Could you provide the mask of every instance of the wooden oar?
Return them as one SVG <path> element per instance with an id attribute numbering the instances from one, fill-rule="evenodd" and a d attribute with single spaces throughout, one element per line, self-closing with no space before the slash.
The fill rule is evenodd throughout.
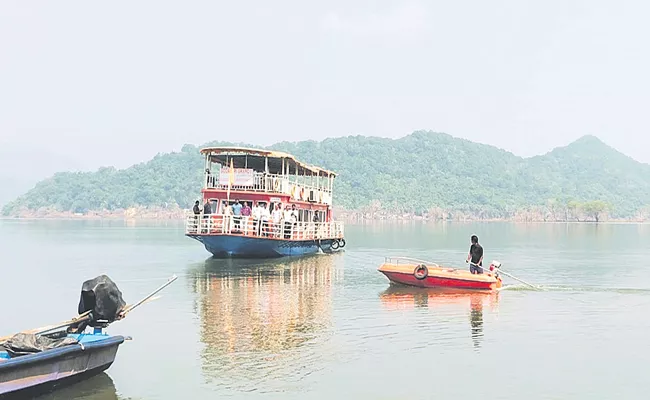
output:
<path id="1" fill-rule="evenodd" d="M 536 290 L 540 290 L 540 288 L 514 276 L 504 271 L 499 267 L 500 268 L 495 268 L 494 272 L 502 273 L 507 276 L 518 281 L 527 285 Z M 473 265 L 485 271 L 484 267 L 483 267 L 471 262 L 468 263 L 472 265 Z"/>
<path id="2" fill-rule="evenodd" d="M 123 319 L 127 314 L 137 307 L 150 300 L 153 301 L 153 296 L 162 290 L 176 280 L 178 276 L 174 275 L 165 283 L 151 293 L 138 302 L 131 306 L 127 306 L 120 314 L 119 319 Z"/>

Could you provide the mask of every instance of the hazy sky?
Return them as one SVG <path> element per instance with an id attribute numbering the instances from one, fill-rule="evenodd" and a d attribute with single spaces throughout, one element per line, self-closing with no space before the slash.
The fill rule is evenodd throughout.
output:
<path id="1" fill-rule="evenodd" d="M 616 1 L 337 1 L 223 1 L 132 1 L 124 2 L 3 0 L 0 4 L 0 159 L 0 176 L 37 168 L 41 175 L 68 168 L 94 169 L 102 165 L 128 166 L 162 152 L 177 150 L 185 143 L 199 144 L 217 139 L 242 141 L 266 145 L 282 140 L 319 139 L 353 134 L 400 137 L 422 128 L 491 144 L 524 156 L 542 153 L 590 133 L 638 160 L 650 163 L 650 99 L 649 2 Z"/>

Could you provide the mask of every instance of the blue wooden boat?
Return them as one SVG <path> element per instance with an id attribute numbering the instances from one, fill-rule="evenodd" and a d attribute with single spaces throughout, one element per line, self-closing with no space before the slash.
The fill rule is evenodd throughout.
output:
<path id="1" fill-rule="evenodd" d="M 196 202 L 192 215 L 187 216 L 185 235 L 198 241 L 216 258 L 267 258 L 289 256 L 300 256 L 321 252 L 330 253 L 345 248 L 344 223 L 334 220 L 332 206 L 335 173 L 322 168 L 305 164 L 289 154 L 281 152 L 237 147 L 212 147 L 200 150 L 205 158 L 205 172 L 201 200 Z"/>
<path id="2" fill-rule="evenodd" d="M 174 275 L 168 281 L 146 297 L 134 304 L 127 306 L 117 286 L 105 275 L 83 282 L 78 310 L 79 315 L 73 319 L 56 324 L 0 338 L 0 399 L 11 398 L 24 398 L 48 392 L 59 387 L 80 381 L 103 372 L 113 364 L 119 347 L 128 337 L 107 334 L 103 330 L 114 322 L 125 318 L 128 313 L 151 298 L 157 293 L 177 279 Z"/>
<path id="3" fill-rule="evenodd" d="M 91 333 L 70 334 L 66 336 L 76 342 L 75 343 L 36 353 L 12 358 L 7 351 L 0 351 L 0 399 L 33 396 L 86 379 L 102 372 L 109 368 L 115 360 L 118 348 L 127 338 L 118 335 L 112 336 L 105 333 L 99 328 Z"/>

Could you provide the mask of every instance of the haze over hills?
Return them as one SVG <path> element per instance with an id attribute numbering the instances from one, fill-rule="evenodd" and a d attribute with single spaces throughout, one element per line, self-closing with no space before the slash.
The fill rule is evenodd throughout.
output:
<path id="1" fill-rule="evenodd" d="M 290 153 L 302 160 L 340 173 L 335 183 L 335 205 L 349 210 L 382 210 L 395 213 L 409 212 L 422 213 L 434 209 L 444 213 L 472 215 L 478 218 L 508 218 L 520 211 L 552 204 L 573 208 L 579 203 L 599 201 L 602 206 L 611 205 L 610 214 L 615 217 L 631 217 L 650 205 L 650 165 L 638 162 L 608 146 L 596 137 L 586 136 L 564 147 L 557 148 L 547 154 L 530 158 L 523 158 L 495 147 L 428 131 L 417 131 L 400 139 L 354 136 L 317 141 L 281 142 L 268 147 Z M 180 152 L 160 154 L 149 161 L 121 170 L 102 168 L 95 172 L 62 172 L 40 182 L 24 195 L 4 207 L 4 215 L 16 215 L 27 210 L 36 210 L 48 207 L 59 211 L 84 212 L 88 210 L 114 210 L 136 206 L 189 207 L 198 196 L 202 180 L 203 161 L 198 151 L 201 146 L 185 145 Z M 234 145 L 226 142 L 212 142 L 204 145 Z"/>
<path id="2" fill-rule="evenodd" d="M 24 181 L 17 181 L 11 178 L 5 177 L 0 177 L 0 188 L 3 188 L 0 192 L 0 208 L 29 189 L 36 182 L 32 182 L 32 185 Z"/>
<path id="3" fill-rule="evenodd" d="M 27 141 L 20 144 L 9 144 L 0 142 L 0 208 L 4 205 L 30 189 L 38 182 L 58 171 L 82 170 L 87 166 L 68 156 L 61 154 L 46 146 Z"/>

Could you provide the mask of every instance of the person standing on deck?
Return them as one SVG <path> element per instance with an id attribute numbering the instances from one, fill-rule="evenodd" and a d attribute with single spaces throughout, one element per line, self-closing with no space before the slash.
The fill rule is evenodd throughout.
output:
<path id="1" fill-rule="evenodd" d="M 281 206 L 282 214 L 282 225 L 281 230 L 283 231 L 284 237 L 285 239 L 289 239 L 291 231 L 289 219 L 290 219 L 290 213 L 289 206 L 290 205 L 286 204 L 282 207 Z"/>
<path id="2" fill-rule="evenodd" d="M 231 206 L 233 215 L 234 229 L 239 230 L 241 229 L 240 223 L 241 221 L 241 212 L 242 206 L 239 201 L 239 199 L 236 199 L 234 204 Z"/>
<path id="3" fill-rule="evenodd" d="M 207 187 L 214 187 L 214 182 L 212 178 L 210 169 L 207 169 L 205 170 L 207 179 L 206 183 Z"/>
<path id="4" fill-rule="evenodd" d="M 244 202 L 244 204 L 241 209 L 241 215 L 246 217 L 251 216 L 252 211 L 250 206 L 248 202 Z"/>
<path id="5" fill-rule="evenodd" d="M 209 216 L 211 213 L 211 206 L 207 199 L 203 207 L 203 217 L 204 223 L 203 221 L 204 228 L 202 229 L 202 233 L 208 233 L 207 227 L 210 225 L 209 220 Z"/>
<path id="6" fill-rule="evenodd" d="M 232 216 L 232 210 L 227 201 L 223 201 L 222 212 L 223 215 L 226 216 Z"/>
<path id="7" fill-rule="evenodd" d="M 313 217 L 311 227 L 311 235 L 312 233 L 314 239 L 318 239 L 319 237 L 318 232 L 320 231 L 319 226 L 320 219 L 319 216 L 319 211 L 314 211 L 313 213 Z"/>
<path id="8" fill-rule="evenodd" d="M 478 237 L 475 235 L 471 235 L 471 244 L 468 256 L 465 262 L 470 262 L 470 272 L 473 274 L 482 274 L 483 272 L 482 264 L 483 256 L 483 250 L 482 246 L 478 242 Z"/>
<path id="9" fill-rule="evenodd" d="M 260 222 L 262 213 L 262 208 L 259 201 L 257 201 L 254 206 L 251 213 L 253 220 L 253 228 L 256 235 L 260 235 L 261 233 L 261 226 Z"/>
<path id="10" fill-rule="evenodd" d="M 200 206 L 200 202 L 197 200 L 194 205 L 193 207 L 194 221 L 194 225 L 193 230 L 196 232 L 198 230 L 199 222 L 199 216 L 201 212 Z"/>
<path id="11" fill-rule="evenodd" d="M 291 209 L 289 209 L 288 204 L 285 208 L 284 214 L 285 228 L 285 239 L 291 239 L 295 230 L 298 219 L 298 212 L 295 204 L 291 204 Z"/>
<path id="12" fill-rule="evenodd" d="M 250 225 L 250 221 L 249 220 L 251 216 L 252 212 L 252 210 L 248 202 L 243 202 L 243 205 L 241 209 L 241 215 L 243 219 L 245 229 L 244 230 L 245 232 L 248 231 Z"/>
<path id="13" fill-rule="evenodd" d="M 222 204 L 222 210 L 221 210 L 223 217 L 223 229 L 224 229 L 226 233 L 230 233 L 231 223 L 230 223 L 232 216 L 232 210 L 227 201 L 224 200 Z"/>
<path id="14" fill-rule="evenodd" d="M 283 213 L 281 209 L 281 203 L 275 203 L 275 208 L 271 214 L 272 218 L 273 228 L 274 235 L 278 236 L 280 235 L 281 227 L 281 222 L 283 217 Z"/>
<path id="15" fill-rule="evenodd" d="M 268 236 L 269 232 L 269 227 L 268 227 L 271 216 L 270 212 L 265 203 L 261 204 L 260 205 L 260 223 L 262 227 L 261 233 L 262 231 L 265 236 Z"/>

